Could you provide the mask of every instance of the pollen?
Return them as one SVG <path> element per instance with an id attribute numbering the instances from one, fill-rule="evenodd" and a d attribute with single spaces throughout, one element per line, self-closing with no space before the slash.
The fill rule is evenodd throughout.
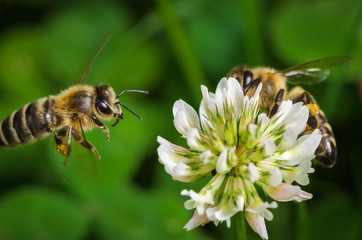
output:
<path id="1" fill-rule="evenodd" d="M 319 108 L 317 104 L 309 104 L 305 105 L 307 106 L 311 115 L 314 116 L 318 114 L 319 114 Z"/>

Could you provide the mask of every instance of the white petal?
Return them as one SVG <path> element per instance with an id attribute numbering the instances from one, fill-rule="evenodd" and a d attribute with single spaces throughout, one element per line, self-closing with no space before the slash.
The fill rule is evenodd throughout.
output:
<path id="1" fill-rule="evenodd" d="M 158 142 L 169 150 L 177 153 L 189 153 L 189 149 L 188 151 L 186 148 L 173 144 L 167 140 L 159 136 L 158 135 L 157 140 Z"/>
<path id="2" fill-rule="evenodd" d="M 196 170 L 188 166 L 189 163 L 192 162 L 194 163 L 201 159 L 191 159 L 183 156 L 183 154 L 180 154 L 174 151 L 173 145 L 168 143 L 167 141 L 162 138 L 158 139 L 162 142 L 165 142 L 165 144 L 160 145 L 157 150 L 160 163 L 164 164 L 166 172 L 172 176 L 174 180 L 185 182 L 191 182 L 196 180 L 202 177 L 206 174 L 211 171 L 213 167 L 208 165 L 202 165 Z M 201 161 L 197 164 L 202 164 Z"/>
<path id="3" fill-rule="evenodd" d="M 204 122 L 205 118 L 206 120 L 208 115 L 206 109 L 209 108 L 209 100 L 210 98 L 209 93 L 207 87 L 206 87 L 202 85 L 201 88 L 202 93 L 203 97 L 203 98 L 200 104 L 199 110 L 200 116 L 200 120 L 202 126 L 203 124 L 203 120 Z"/>
<path id="4" fill-rule="evenodd" d="M 305 174 L 295 179 L 295 181 L 299 184 L 304 186 L 309 184 L 310 181 L 309 180 L 308 174 Z"/>
<path id="5" fill-rule="evenodd" d="M 206 86 L 202 85 L 201 86 L 201 90 L 203 98 L 202 100 L 204 105 L 207 106 L 208 106 L 210 96 L 209 95 L 208 88 Z"/>
<path id="6" fill-rule="evenodd" d="M 255 138 L 256 134 L 257 125 L 255 124 L 249 124 L 248 126 L 248 130 L 251 135 Z"/>
<path id="7" fill-rule="evenodd" d="M 236 204 L 239 211 L 243 211 L 244 209 L 245 197 L 243 196 L 238 196 L 237 199 Z"/>
<path id="8" fill-rule="evenodd" d="M 263 132 L 270 123 L 270 118 L 265 114 L 267 113 L 260 113 L 258 116 L 258 124 L 260 128 L 260 131 Z"/>
<path id="9" fill-rule="evenodd" d="M 172 170 L 173 172 L 172 176 L 176 179 L 180 178 L 178 177 L 183 177 L 192 175 L 193 173 L 193 172 L 189 166 L 184 163 L 180 162 L 175 165 Z"/>
<path id="10" fill-rule="evenodd" d="M 215 223 L 215 225 L 217 225 L 216 223 L 218 222 L 215 217 L 216 207 L 212 207 L 214 208 L 207 208 L 206 211 L 207 218 L 211 221 L 214 221 Z"/>
<path id="11" fill-rule="evenodd" d="M 284 202 L 287 201 L 298 201 L 298 202 L 312 198 L 312 194 L 302 191 L 300 187 L 298 186 L 294 186 L 286 183 L 282 183 L 275 187 L 265 187 L 264 189 L 269 196 L 275 200 Z"/>
<path id="12" fill-rule="evenodd" d="M 264 177 L 264 181 L 270 186 L 274 187 L 281 183 L 282 181 L 282 175 L 280 170 L 278 169 L 280 168 L 275 167 L 272 171 L 268 172 L 271 174 Z"/>
<path id="13" fill-rule="evenodd" d="M 248 98 L 244 97 L 244 111 L 248 111 L 248 114 L 252 115 L 256 114 L 256 110 L 258 109 L 259 97 L 260 92 L 262 88 L 262 83 L 260 83 L 257 88 L 255 92 L 253 97 L 249 98 L 251 99 L 249 101 Z M 247 105 L 246 103 L 247 101 Z"/>
<path id="14" fill-rule="evenodd" d="M 258 214 L 255 214 L 248 211 L 246 211 L 245 214 L 245 216 L 251 228 L 257 233 L 264 239 L 268 239 L 268 236 L 265 224 L 264 218 Z"/>
<path id="15" fill-rule="evenodd" d="M 160 162 L 165 165 L 170 163 L 189 162 L 189 159 L 182 156 L 183 155 L 178 154 L 171 150 L 166 146 L 164 145 L 160 145 L 157 150 Z"/>
<path id="16" fill-rule="evenodd" d="M 190 199 L 186 201 L 185 201 L 184 205 L 185 209 L 190 210 L 195 208 L 196 206 L 196 202 L 194 200 Z"/>
<path id="17" fill-rule="evenodd" d="M 213 164 L 215 163 L 214 158 L 211 158 L 214 156 L 210 150 L 207 150 L 200 154 L 200 159 L 205 165 L 209 164 Z"/>
<path id="18" fill-rule="evenodd" d="M 175 116 L 177 112 L 182 111 L 186 112 L 188 117 L 193 121 L 193 122 L 198 123 L 198 117 L 197 113 L 194 109 L 194 108 L 184 101 L 180 99 L 175 102 L 173 106 L 173 115 Z"/>
<path id="19" fill-rule="evenodd" d="M 226 148 L 220 153 L 219 157 L 217 161 L 216 170 L 218 174 L 224 174 L 229 171 L 229 170 L 227 162 L 228 149 Z"/>
<path id="20" fill-rule="evenodd" d="M 303 136 L 298 139 L 296 145 L 292 148 L 288 150 L 281 155 L 281 159 L 286 160 L 287 160 L 287 162 L 283 162 L 283 164 L 288 165 L 296 165 L 300 163 L 302 161 L 306 159 L 313 159 L 315 151 L 319 144 L 321 140 L 321 135 L 319 129 L 316 129 L 312 134 Z"/>
<path id="21" fill-rule="evenodd" d="M 238 208 L 234 207 L 236 206 L 232 204 L 222 204 L 215 213 L 215 218 L 220 221 L 224 221 L 229 219 L 239 211 Z"/>
<path id="22" fill-rule="evenodd" d="M 176 128 L 181 134 L 186 135 L 188 129 L 194 127 L 200 128 L 199 118 L 198 115 L 194 109 L 188 104 L 182 100 L 177 100 L 174 104 L 173 108 L 174 122 Z"/>
<path id="23" fill-rule="evenodd" d="M 257 88 L 254 94 L 254 97 L 260 96 L 259 95 L 262 88 L 262 83 L 260 83 Z"/>
<path id="24" fill-rule="evenodd" d="M 307 107 L 301 102 L 300 102 L 293 104 L 289 113 L 285 120 L 286 124 L 286 126 L 285 124 L 286 129 L 291 128 L 297 133 L 297 135 L 303 132 L 306 126 L 306 123 L 308 119 L 309 115 L 309 111 Z"/>
<path id="25" fill-rule="evenodd" d="M 292 200 L 299 202 L 310 199 L 314 196 L 312 194 L 304 191 L 300 191 L 302 192 Z"/>
<path id="26" fill-rule="evenodd" d="M 286 121 L 284 121 L 288 115 L 291 109 L 293 104 L 292 101 L 288 100 L 287 101 L 283 101 L 280 106 L 278 112 L 271 118 L 271 122 L 276 121 L 272 124 L 274 129 L 278 128 Z"/>
<path id="27" fill-rule="evenodd" d="M 296 142 L 298 135 L 294 129 L 292 128 L 288 128 L 283 135 L 282 139 L 278 146 L 278 150 L 285 150 L 290 148 L 294 146 Z"/>
<path id="28" fill-rule="evenodd" d="M 203 193 L 205 194 L 199 193 L 197 193 L 192 190 L 190 190 L 190 195 L 189 195 L 193 200 L 197 202 L 202 203 L 214 204 L 213 196 L 214 194 L 214 190 L 209 190 L 205 192 Z"/>
<path id="29" fill-rule="evenodd" d="M 230 218 L 226 220 L 227 227 L 230 228 L 231 224 L 231 219 Z"/>
<path id="30" fill-rule="evenodd" d="M 196 128 L 192 128 L 188 130 L 186 135 L 187 141 L 188 146 L 191 148 L 201 150 L 199 149 L 203 149 L 202 145 L 200 145 L 201 138 L 199 132 L 200 131 Z"/>
<path id="31" fill-rule="evenodd" d="M 227 78 L 225 77 L 223 77 L 219 82 L 216 88 L 215 95 L 222 95 L 225 88 L 226 89 L 228 87 Z"/>
<path id="32" fill-rule="evenodd" d="M 175 127 L 178 132 L 185 136 L 187 132 L 187 130 L 191 127 L 188 120 L 186 113 L 183 111 L 178 111 L 175 115 L 173 122 Z"/>
<path id="33" fill-rule="evenodd" d="M 257 167 L 251 162 L 250 162 L 248 166 L 248 168 L 250 175 L 250 180 L 253 182 L 257 181 L 260 177 L 260 173 Z"/>
<path id="34" fill-rule="evenodd" d="M 272 139 L 265 138 L 263 142 L 263 146 L 265 151 L 265 153 L 267 156 L 271 156 L 275 152 L 276 148 L 274 141 L 270 140 Z"/>
<path id="35" fill-rule="evenodd" d="M 305 181 L 308 180 L 305 178 L 310 171 L 311 167 L 312 164 L 311 159 L 307 159 L 305 160 L 304 160 L 296 167 L 292 170 L 282 170 L 282 174 L 284 181 L 290 184 L 297 179 L 300 179 L 301 182 L 303 182 L 303 179 L 305 184 L 301 184 L 303 185 L 307 185 L 309 183 Z"/>
<path id="36" fill-rule="evenodd" d="M 219 82 L 216 89 L 215 96 L 216 103 L 220 112 L 223 112 L 223 105 L 226 99 L 225 100 L 226 94 L 226 90 L 228 86 L 227 80 L 224 76 Z"/>
<path id="37" fill-rule="evenodd" d="M 265 209 L 262 213 L 262 215 L 266 220 L 271 221 L 273 219 L 273 215 L 271 211 L 267 209 Z"/>
<path id="38" fill-rule="evenodd" d="M 190 196 L 190 191 L 191 191 L 193 190 L 188 191 L 190 190 L 183 189 L 181 192 L 181 195 L 186 196 Z"/>
<path id="39" fill-rule="evenodd" d="M 228 91 L 227 95 L 231 97 L 230 98 L 235 109 L 237 116 L 239 116 L 241 112 L 242 104 L 242 103 L 244 96 L 240 83 L 234 78 L 229 78 L 228 81 Z"/>
<path id="40" fill-rule="evenodd" d="M 184 227 L 187 231 L 189 231 L 201 225 L 203 225 L 210 221 L 209 220 L 206 215 L 206 211 L 201 215 L 196 211 L 195 211 L 193 216 L 189 221 Z"/>
<path id="41" fill-rule="evenodd" d="M 246 210 L 247 211 L 252 212 L 257 214 L 261 214 L 269 208 L 277 208 L 277 203 L 275 202 L 270 203 L 266 202 L 263 202 L 261 198 L 258 195 L 257 198 L 254 198 L 254 202 L 249 204 Z"/>

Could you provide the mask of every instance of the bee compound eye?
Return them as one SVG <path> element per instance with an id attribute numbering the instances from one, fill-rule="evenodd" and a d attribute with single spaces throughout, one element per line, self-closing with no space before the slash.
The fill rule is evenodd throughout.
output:
<path id="1" fill-rule="evenodd" d="M 105 114 L 109 115 L 107 114 L 111 114 L 113 113 L 109 106 L 103 101 L 97 101 L 97 108 L 101 113 Z"/>
<path id="2" fill-rule="evenodd" d="M 253 79 L 253 73 L 251 71 L 247 70 L 244 72 L 243 79 L 243 86 L 244 90 L 247 86 L 249 86 Z"/>

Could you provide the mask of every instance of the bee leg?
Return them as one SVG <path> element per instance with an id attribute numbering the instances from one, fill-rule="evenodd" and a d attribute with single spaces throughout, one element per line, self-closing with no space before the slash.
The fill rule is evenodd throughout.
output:
<path id="1" fill-rule="evenodd" d="M 56 132 L 55 131 L 54 140 L 56 146 L 56 150 L 60 153 L 66 157 L 66 158 L 63 164 L 65 165 L 67 164 L 70 153 L 71 147 L 70 145 L 71 135 L 72 128 L 70 126 L 67 131 L 63 130 Z M 68 140 L 67 141 L 64 139 L 67 135 L 68 136 Z"/>
<path id="2" fill-rule="evenodd" d="M 92 118 L 93 122 L 106 133 L 106 137 L 109 142 L 110 139 L 109 134 L 109 130 L 97 117 L 93 115 Z"/>
<path id="3" fill-rule="evenodd" d="M 76 141 L 82 145 L 84 147 L 89 150 L 93 151 L 97 158 L 100 159 L 101 157 L 98 153 L 98 152 L 95 147 L 91 143 L 86 140 L 82 125 L 80 120 L 78 119 L 82 135 L 81 137 L 76 131 L 72 131 L 72 135 Z"/>
<path id="4" fill-rule="evenodd" d="M 275 98 L 273 107 L 271 108 L 269 113 L 268 116 L 271 117 L 275 115 L 279 108 L 281 100 L 283 99 L 284 91 L 284 89 L 280 89 Z"/>
<path id="5" fill-rule="evenodd" d="M 307 121 L 307 126 L 312 130 L 313 130 L 319 127 L 319 121 L 318 121 L 316 116 L 319 114 L 319 107 L 314 101 L 310 94 L 306 92 L 304 92 L 297 96 L 293 99 L 293 103 L 300 102 L 304 103 L 308 108 L 309 110 L 309 117 Z"/>
<path id="6" fill-rule="evenodd" d="M 119 122 L 120 120 L 121 119 L 117 118 L 115 123 L 112 124 L 111 127 L 115 127 Z"/>
<path id="7" fill-rule="evenodd" d="M 253 89 L 253 88 L 258 86 L 261 80 L 260 76 L 259 78 L 254 79 L 251 83 L 249 87 L 246 89 L 244 89 L 244 94 L 246 94 L 249 90 Z"/>

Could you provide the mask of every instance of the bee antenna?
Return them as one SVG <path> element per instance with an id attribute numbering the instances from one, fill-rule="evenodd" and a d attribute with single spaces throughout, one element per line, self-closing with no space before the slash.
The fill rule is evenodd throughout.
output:
<path id="1" fill-rule="evenodd" d="M 148 91 L 138 90 L 124 90 L 122 91 L 118 94 L 116 98 L 119 98 L 123 93 L 128 92 L 135 92 L 139 93 L 148 94 L 149 92 Z"/>
<path id="2" fill-rule="evenodd" d="M 88 66 L 86 71 L 82 79 L 81 84 L 82 85 L 84 85 L 84 83 L 87 77 L 89 71 L 96 59 L 105 46 L 106 46 L 110 39 L 112 35 L 112 34 L 108 36 L 102 43 L 95 55 L 92 59 Z"/>
<path id="3" fill-rule="evenodd" d="M 122 106 L 137 117 L 142 120 L 143 120 L 142 117 L 141 117 L 126 106 L 120 102 L 116 102 L 115 104 L 118 104 Z"/>

